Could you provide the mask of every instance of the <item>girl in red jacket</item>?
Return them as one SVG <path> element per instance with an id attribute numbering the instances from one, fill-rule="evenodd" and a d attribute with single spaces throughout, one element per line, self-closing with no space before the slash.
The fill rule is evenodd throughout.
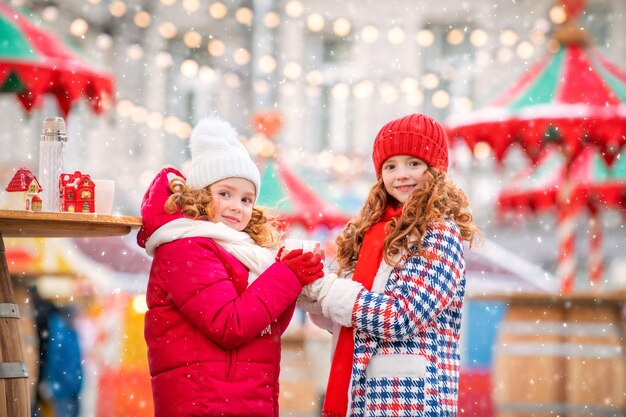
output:
<path id="1" fill-rule="evenodd" d="M 442 126 L 432 118 L 419 114 L 412 114 L 383 125 L 374 142 L 373 159 L 377 179 L 361 211 L 344 229 L 337 240 L 339 273 L 344 272 L 347 279 L 338 279 L 333 273 L 304 288 L 303 295 L 316 302 L 303 303 L 303 308 L 323 314 L 325 320 L 316 322 L 329 327 L 336 341 L 323 409 L 323 417 L 431 416 L 452 417 L 457 415 L 457 391 L 459 372 L 459 339 L 465 284 L 463 241 L 472 242 L 475 232 L 465 193 L 446 177 L 448 162 L 447 138 Z"/>
<path id="2" fill-rule="evenodd" d="M 142 202 L 143 226 L 138 236 L 138 243 L 154 256 L 147 289 L 148 311 L 145 318 L 145 332 L 156 417 L 209 416 L 278 416 L 280 338 L 291 318 L 301 287 L 323 276 L 321 255 L 292 250 L 277 262 L 269 249 L 278 243 L 278 235 L 265 214 L 254 205 L 260 186 L 260 174 L 231 125 L 219 119 L 205 119 L 194 128 L 191 137 L 192 162 L 187 180 L 173 168 L 163 169 L 152 182 Z"/>

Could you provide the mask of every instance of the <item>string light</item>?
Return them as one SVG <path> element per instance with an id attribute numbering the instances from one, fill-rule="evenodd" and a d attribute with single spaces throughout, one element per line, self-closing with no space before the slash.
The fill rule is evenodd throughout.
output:
<path id="1" fill-rule="evenodd" d="M 69 30 L 70 30 L 70 32 L 73 36 L 80 37 L 84 36 L 87 32 L 89 27 L 87 23 L 84 19 L 80 18 L 77 18 L 71 22 Z"/>
<path id="2" fill-rule="evenodd" d="M 390 28 L 388 32 L 387 33 L 387 38 L 389 42 L 393 45 L 398 45 L 402 44 L 405 40 L 405 32 L 401 27 L 395 26 L 391 28 Z"/>
<path id="3" fill-rule="evenodd" d="M 152 18 L 151 17 L 149 13 L 143 10 L 141 10 L 136 13 L 133 19 L 134 22 L 137 27 L 142 28 L 147 28 L 151 23 Z"/>
<path id="4" fill-rule="evenodd" d="M 177 32 L 177 29 L 174 23 L 167 21 L 160 24 L 158 29 L 159 33 L 163 38 L 168 39 L 172 39 L 176 36 Z"/>
<path id="5" fill-rule="evenodd" d="M 302 2 L 298 0 L 290 0 L 286 3 L 285 7 L 285 11 L 288 16 L 292 18 L 296 18 L 300 17 L 303 13 L 304 12 L 304 8 Z"/>
<path id="6" fill-rule="evenodd" d="M 127 7 L 125 3 L 123 1 L 119 0 L 114 0 L 109 6 L 109 11 L 113 17 L 121 17 L 125 15 L 127 11 Z"/>
<path id="7" fill-rule="evenodd" d="M 221 40 L 217 39 L 213 39 L 208 42 L 207 46 L 207 50 L 209 54 L 215 57 L 219 57 L 223 55 L 225 52 L 225 46 L 223 42 Z"/>
<path id="8" fill-rule="evenodd" d="M 333 23 L 333 31 L 336 36 L 341 37 L 345 37 L 349 35 L 352 29 L 351 24 L 347 19 L 343 18 L 337 18 Z"/>
<path id="9" fill-rule="evenodd" d="M 220 20 L 224 18 L 226 15 L 228 11 L 227 7 L 222 3 L 220 2 L 215 2 L 210 5 L 208 10 L 211 17 L 216 20 Z"/>
<path id="10" fill-rule="evenodd" d="M 235 20 L 239 23 L 243 25 L 251 25 L 254 16 L 253 12 L 250 8 L 246 7 L 241 7 L 236 10 L 235 15 Z"/>
<path id="11" fill-rule="evenodd" d="M 324 28 L 325 24 L 325 20 L 323 16 L 321 14 L 317 13 L 313 13 L 308 16 L 308 17 L 306 21 L 307 27 L 311 32 L 319 32 Z"/>
<path id="12" fill-rule="evenodd" d="M 361 35 L 364 41 L 368 43 L 373 43 L 377 41 L 379 37 L 379 32 L 375 25 L 365 25 L 361 31 Z"/>
<path id="13" fill-rule="evenodd" d="M 250 62 L 251 58 L 251 54 L 250 53 L 247 49 L 243 48 L 237 48 L 233 53 L 233 58 L 235 62 L 239 65 L 246 65 Z"/>

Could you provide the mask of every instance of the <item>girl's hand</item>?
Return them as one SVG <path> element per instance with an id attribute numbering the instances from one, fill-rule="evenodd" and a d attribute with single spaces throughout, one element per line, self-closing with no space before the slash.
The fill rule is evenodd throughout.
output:
<path id="1" fill-rule="evenodd" d="M 282 247 L 276 259 L 283 263 L 296 275 L 302 286 L 307 285 L 323 277 L 324 275 L 323 268 L 322 257 L 319 253 L 315 254 L 311 252 L 305 252 L 301 249 L 294 250 L 289 252 L 281 258 L 280 257 L 283 248 Z"/>

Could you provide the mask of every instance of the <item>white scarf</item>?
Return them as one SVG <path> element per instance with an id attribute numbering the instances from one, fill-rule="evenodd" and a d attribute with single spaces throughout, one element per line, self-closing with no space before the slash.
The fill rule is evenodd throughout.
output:
<path id="1" fill-rule="evenodd" d="M 153 257 L 156 248 L 162 244 L 183 238 L 204 237 L 212 239 L 247 267 L 254 276 L 249 278 L 249 283 L 268 268 L 274 261 L 274 256 L 270 250 L 257 245 L 247 233 L 237 231 L 221 223 L 184 218 L 180 218 L 165 224 L 153 233 L 146 243 L 146 252 Z"/>

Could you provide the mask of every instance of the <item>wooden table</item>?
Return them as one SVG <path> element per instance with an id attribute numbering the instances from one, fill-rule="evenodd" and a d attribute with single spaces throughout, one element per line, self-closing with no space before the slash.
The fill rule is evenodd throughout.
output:
<path id="1" fill-rule="evenodd" d="M 99 237 L 120 236 L 128 234 L 134 229 L 142 226 L 140 217 L 106 215 L 87 213 L 30 212 L 24 211 L 0 210 L 0 416 L 15 417 L 30 417 L 30 402 L 27 381 L 27 370 L 23 360 L 22 340 L 18 325 L 19 315 L 18 307 L 15 303 L 12 285 L 6 259 L 3 237 Z"/>

